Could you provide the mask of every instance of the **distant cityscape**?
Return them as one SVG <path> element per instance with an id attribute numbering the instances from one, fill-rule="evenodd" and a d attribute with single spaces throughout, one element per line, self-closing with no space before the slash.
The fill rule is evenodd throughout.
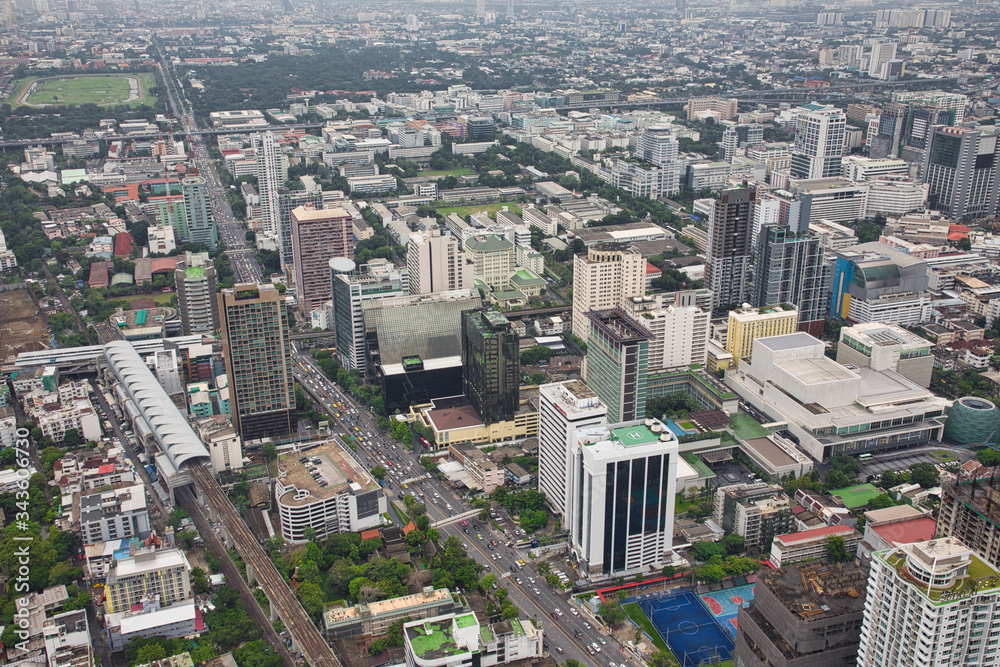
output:
<path id="1" fill-rule="evenodd" d="M 0 664 L 60 667 L 423 667 L 1000 666 L 1000 164 L 1000 5 L 994 2 L 676 2 L 619 6 L 580 2 L 121 2 L 114 0 L 5 0 L 0 43 L 0 376 Z"/>

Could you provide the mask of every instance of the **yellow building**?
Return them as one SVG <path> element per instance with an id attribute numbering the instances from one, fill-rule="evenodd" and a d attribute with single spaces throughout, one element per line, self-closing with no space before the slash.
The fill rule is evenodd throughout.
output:
<path id="1" fill-rule="evenodd" d="M 518 411 L 513 420 L 501 421 L 486 425 L 473 408 L 464 401 L 449 405 L 449 399 L 445 399 L 430 405 L 413 406 L 410 417 L 433 430 L 436 449 L 445 449 L 452 445 L 469 443 L 479 445 L 536 437 L 538 433 L 538 410 L 529 406 L 524 406 Z"/>
<path id="2" fill-rule="evenodd" d="M 739 310 L 729 312 L 726 350 L 732 355 L 733 366 L 738 367 L 740 360 L 750 355 L 754 339 L 759 338 L 791 334 L 797 330 L 798 322 L 798 313 L 789 305 L 777 305 L 754 308 L 746 305 Z"/>

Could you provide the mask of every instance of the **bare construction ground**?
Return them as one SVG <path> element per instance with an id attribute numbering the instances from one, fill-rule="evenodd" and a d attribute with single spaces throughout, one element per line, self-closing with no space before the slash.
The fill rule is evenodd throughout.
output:
<path id="1" fill-rule="evenodd" d="M 43 350 L 50 347 L 46 323 L 26 290 L 0 292 L 0 360 L 23 352 Z"/>

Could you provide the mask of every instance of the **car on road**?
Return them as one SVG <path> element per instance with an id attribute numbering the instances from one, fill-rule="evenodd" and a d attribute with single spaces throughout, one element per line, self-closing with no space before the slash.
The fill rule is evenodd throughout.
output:
<path id="1" fill-rule="evenodd" d="M 576 609 L 571 607 L 570 610 L 571 613 L 575 616 L 579 616 L 579 612 L 576 611 Z"/>
<path id="2" fill-rule="evenodd" d="M 601 647 L 595 642 L 591 642 L 591 647 L 597 652 L 601 652 Z"/>
<path id="3" fill-rule="evenodd" d="M 555 650 L 559 653 L 561 654 L 565 651 L 560 647 L 556 647 Z"/>
<path id="4" fill-rule="evenodd" d="M 563 614 L 563 613 L 559 608 L 555 608 L 557 609 L 554 609 L 554 613 L 561 617 Z"/>
<path id="5" fill-rule="evenodd" d="M 604 637 L 600 637 L 599 640 L 599 641 L 602 645 L 606 645 L 607 643 L 606 639 Z"/>
<path id="6" fill-rule="evenodd" d="M 477 539 L 482 540 L 483 538 L 483 536 L 481 534 L 477 533 Z"/>

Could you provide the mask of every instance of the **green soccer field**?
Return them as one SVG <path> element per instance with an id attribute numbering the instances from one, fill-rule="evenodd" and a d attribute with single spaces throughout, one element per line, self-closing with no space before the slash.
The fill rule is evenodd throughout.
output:
<path id="1" fill-rule="evenodd" d="M 41 78 L 26 82 L 23 86 L 18 86 L 15 103 L 30 107 L 79 105 L 92 103 L 102 106 L 112 106 L 122 104 L 152 104 L 152 99 L 148 93 L 149 87 L 156 81 L 150 73 L 137 74 L 66 76 Z"/>

